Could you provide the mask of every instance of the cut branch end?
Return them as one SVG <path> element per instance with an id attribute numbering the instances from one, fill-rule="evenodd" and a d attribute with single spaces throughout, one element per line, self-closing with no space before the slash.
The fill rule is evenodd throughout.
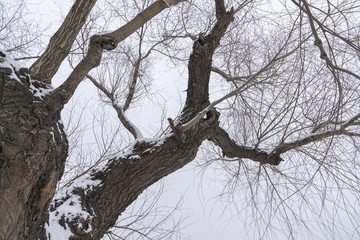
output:
<path id="1" fill-rule="evenodd" d="M 182 125 L 180 124 L 175 126 L 174 122 L 172 118 L 168 118 L 169 124 L 170 124 L 170 128 L 171 128 L 179 144 L 183 144 L 184 142 L 184 130 Z"/>

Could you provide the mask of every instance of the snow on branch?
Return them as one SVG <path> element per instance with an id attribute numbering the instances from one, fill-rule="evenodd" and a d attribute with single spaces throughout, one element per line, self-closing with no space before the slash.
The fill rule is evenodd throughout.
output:
<path id="1" fill-rule="evenodd" d="M 0 50 L 0 72 L 3 73 L 26 87 L 33 95 L 35 101 L 39 101 L 44 100 L 45 96 L 49 94 L 53 91 L 53 87 L 51 85 L 32 79 L 30 75 L 29 69 L 23 67 L 10 57 L 8 53 L 4 50 Z M 0 95 L 1 97 L 1 92 Z"/>
<path id="2" fill-rule="evenodd" d="M 81 234 L 90 233 L 92 229 L 90 224 L 94 216 L 95 212 L 91 209 L 86 210 L 81 201 L 81 196 L 77 193 L 80 192 L 86 195 L 87 191 L 92 191 L 94 187 L 102 183 L 100 180 L 91 180 L 88 176 L 84 176 L 81 178 L 77 179 L 68 187 L 63 189 L 56 193 L 54 200 L 50 208 L 49 215 L 49 223 L 45 225 L 47 235 L 52 239 L 70 239 L 74 232 L 81 235 Z M 88 228 L 84 228 L 85 225 Z"/>
<path id="3" fill-rule="evenodd" d="M 110 92 L 93 77 L 87 74 L 87 78 L 101 91 L 108 97 L 111 102 L 113 107 L 116 111 L 119 119 L 126 129 L 133 135 L 135 139 L 141 139 L 144 137 L 143 136 L 140 130 L 126 117 L 125 113 L 124 106 L 120 105 L 115 98 L 113 93 Z"/>

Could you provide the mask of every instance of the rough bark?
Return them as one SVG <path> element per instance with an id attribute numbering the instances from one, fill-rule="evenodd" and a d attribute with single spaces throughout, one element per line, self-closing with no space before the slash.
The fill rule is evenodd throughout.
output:
<path id="1" fill-rule="evenodd" d="M 211 71 L 213 54 L 220 43 L 221 38 L 223 37 L 228 26 L 233 21 L 234 13 L 232 8 L 229 12 L 223 12 L 221 16 L 218 16 L 218 20 L 209 35 L 205 36 L 200 32 L 198 40 L 193 43 L 193 51 L 189 60 L 188 71 L 189 76 L 188 81 L 187 96 L 185 106 L 183 110 L 183 115 L 180 122 L 184 123 L 187 122 L 193 118 L 202 110 L 210 104 L 209 99 L 209 82 Z"/>
<path id="2" fill-rule="evenodd" d="M 61 122 L 59 112 L 54 112 L 40 97 L 35 97 L 34 93 L 40 93 L 49 87 L 40 82 L 31 80 L 25 69 L 17 72 L 18 80 L 11 76 L 15 69 L 7 68 L 0 71 L 1 94 L 0 105 L 0 211 L 1 215 L 0 222 L 0 239 L 45 239 L 45 233 L 43 228 L 44 222 L 48 217 L 47 210 L 57 184 L 62 175 L 68 146 Z"/>
<path id="3" fill-rule="evenodd" d="M 266 152 L 259 149 L 255 149 L 239 145 L 233 140 L 230 137 L 226 131 L 220 127 L 216 127 L 212 132 L 211 137 L 208 139 L 211 141 L 222 149 L 223 155 L 230 158 L 247 158 L 259 163 L 264 164 L 278 165 L 283 159 L 281 158 L 279 153 L 270 154 Z"/>
<path id="4" fill-rule="evenodd" d="M 50 94 L 43 94 L 51 87 L 43 83 L 48 83 L 67 54 L 79 30 L 82 26 L 95 1 L 75 1 L 73 7 L 59 30 L 50 41 L 49 47 L 36 63 L 31 67 L 31 71 L 13 67 L 0 68 L 0 189 L 0 239 L 47 239 L 44 226 L 48 219 L 49 204 L 53 197 L 56 186 L 63 173 L 66 159 L 68 146 L 60 119 L 60 112 L 64 105 L 71 97 L 77 86 L 88 72 L 99 65 L 103 49 L 110 50 L 116 47 L 117 43 L 131 34 L 139 27 L 164 9 L 182 1 L 180 0 L 166 2 L 161 0 L 157 1 L 128 24 L 109 35 L 104 36 L 100 35 L 93 36 L 90 42 L 89 53 L 73 72 L 65 83 Z M 101 226 L 94 236 L 99 236 L 104 233 Z M 1 53 L 0 63 L 4 62 L 5 53 Z M 30 71 L 33 76 L 41 81 L 35 81 L 30 78 Z M 108 228 L 111 221 L 107 219 L 105 224 Z"/>
<path id="5" fill-rule="evenodd" d="M 231 158 L 248 158 L 262 164 L 278 165 L 282 160 L 280 154 L 303 145 L 337 135 L 360 136 L 345 129 L 359 123 L 360 113 L 346 122 L 338 125 L 335 130 L 327 132 L 316 132 L 302 139 L 287 143 L 282 143 L 271 153 L 238 145 L 219 125 L 219 113 L 212 109 L 206 109 L 209 104 L 209 81 L 212 68 L 212 57 L 233 18 L 234 10 L 226 11 L 223 0 L 215 0 L 217 21 L 208 35 L 199 34 L 193 45 L 193 51 L 189 60 L 189 70 L 187 96 L 185 105 L 178 121 L 169 120 L 172 131 L 165 138 L 151 141 L 138 141 L 129 153 L 111 159 L 103 169 L 98 169 L 84 177 L 97 184 L 84 186 L 75 181 L 50 205 L 57 184 L 63 173 L 68 147 L 66 138 L 60 119 L 60 112 L 63 106 L 72 96 L 76 88 L 89 71 L 99 65 L 103 50 L 110 50 L 115 48 L 117 44 L 164 9 L 184 0 L 158 0 L 128 23 L 114 32 L 92 37 L 87 55 L 74 70 L 64 84 L 50 94 L 43 94 L 51 88 L 43 82 L 49 82 L 68 53 L 73 41 L 95 1 L 77 0 L 61 28 L 51 40 L 48 48 L 38 61 L 31 68 L 31 74 L 42 82 L 30 79 L 28 70 L 11 67 L 0 68 L 0 239 L 44 239 L 51 238 L 51 231 L 47 236 L 45 227 L 46 223 L 59 225 L 64 229 L 70 229 L 72 235 L 71 239 L 100 239 L 114 224 L 120 214 L 149 186 L 195 159 L 199 147 L 204 140 L 210 140 L 222 149 L 224 155 Z M 67 204 L 79 204 L 79 212 L 60 213 L 59 209 Z M 199 121 L 187 128 L 184 127 L 205 108 L 207 113 L 206 118 L 201 117 Z M 126 104 L 118 113 L 120 120 L 123 115 L 121 111 L 127 108 Z M 0 64 L 7 55 L 0 52 Z M 48 214 L 57 217 L 48 222 Z M 79 202 L 72 202 L 73 197 L 78 197 Z M 116 100 L 111 95 L 114 105 Z"/>

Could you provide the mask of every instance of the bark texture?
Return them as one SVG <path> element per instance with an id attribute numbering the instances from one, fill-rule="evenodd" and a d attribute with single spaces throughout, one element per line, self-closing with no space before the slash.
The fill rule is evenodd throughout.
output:
<path id="1" fill-rule="evenodd" d="M 141 26 L 164 9 L 182 1 L 178 0 L 169 3 L 161 0 L 157 1 L 127 24 L 110 34 L 93 36 L 90 41 L 89 52 L 82 62 L 77 66 L 64 84 L 50 94 L 43 94 L 51 89 L 48 85 L 62 62 L 69 53 L 72 44 L 96 1 L 75 0 L 74 4 L 59 30 L 55 33 L 43 55 L 32 65 L 30 70 L 11 67 L 0 68 L 0 188 L 0 239 L 48 239 L 44 226 L 48 219 L 49 204 L 54 195 L 56 186 L 63 173 L 68 147 L 67 142 L 60 119 L 60 113 L 65 103 L 70 99 L 78 85 L 89 71 L 100 64 L 102 51 L 114 49 L 118 43 L 134 32 Z M 111 225 L 114 219 L 99 218 L 101 223 L 93 226 L 100 226 L 94 231 L 93 237 L 100 238 Z M 0 63 L 4 62 L 5 53 L 1 53 Z M 75 239 L 79 229 L 73 229 Z M 41 80 L 39 81 L 30 79 L 30 72 L 32 77 Z M 126 202 L 120 210 L 132 202 Z M 89 199 L 96 199 L 96 193 Z M 106 213 L 113 211 L 111 207 Z M 116 215 L 122 211 L 115 211 Z M 114 201 L 113 197 L 107 200 Z M 93 201 L 86 204 L 91 205 Z M 112 171 L 116 172 L 116 168 Z"/>
<path id="2" fill-rule="evenodd" d="M 47 210 L 57 184 L 63 173 L 67 150 L 67 142 L 58 112 L 53 112 L 51 106 L 35 95 L 47 90 L 48 86 L 40 82 L 30 80 L 25 68 L 19 71 L 9 68 L 0 70 L 1 97 L 0 102 L 0 210 L 1 214 L 0 223 L 0 239 L 45 239 L 44 223 L 47 218 Z M 17 79 L 14 79 L 13 73 L 17 74 Z"/>
<path id="3" fill-rule="evenodd" d="M 203 121 L 192 131 L 187 132 L 185 138 L 185 143 L 180 146 L 177 140 L 173 135 L 165 139 L 164 143 L 160 144 L 156 141 L 152 142 L 137 142 L 131 154 L 118 158 L 112 159 L 104 170 L 94 173 L 89 178 L 93 180 L 101 180 L 101 184 L 91 190 L 87 189 L 74 187 L 73 191 L 68 194 L 73 195 L 80 195 L 82 206 L 92 217 L 87 217 L 79 216 L 72 219 L 64 215 L 62 226 L 70 228 L 73 233 L 73 239 L 100 239 L 115 223 L 121 213 L 147 188 L 154 183 L 171 173 L 179 169 L 194 159 L 202 141 L 208 138 L 212 128 L 216 125 L 219 115 L 214 114 L 212 118 Z M 57 199 L 52 209 L 53 212 L 70 196 L 66 195 L 61 199 Z"/>

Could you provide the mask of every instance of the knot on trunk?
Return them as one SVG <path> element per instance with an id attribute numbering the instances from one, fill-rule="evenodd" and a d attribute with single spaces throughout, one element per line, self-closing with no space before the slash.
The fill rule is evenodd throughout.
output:
<path id="1" fill-rule="evenodd" d="M 103 49 L 108 50 L 112 50 L 116 48 L 117 47 L 117 43 L 116 39 L 110 36 L 104 35 L 95 35 L 90 38 L 90 45 L 94 45 Z"/>

